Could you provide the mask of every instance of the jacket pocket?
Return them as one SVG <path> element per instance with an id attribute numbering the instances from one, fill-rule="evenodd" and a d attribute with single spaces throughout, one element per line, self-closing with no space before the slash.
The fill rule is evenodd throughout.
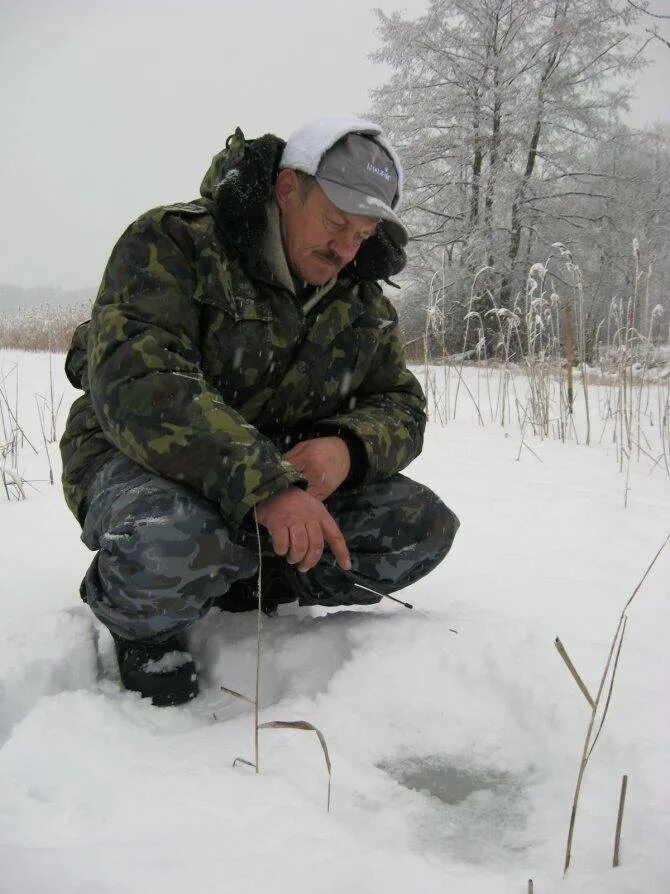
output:
<path id="1" fill-rule="evenodd" d="M 251 397 L 272 373 L 271 330 L 274 317 L 269 302 L 257 297 L 248 283 L 230 275 L 229 271 L 224 262 L 217 261 L 206 277 L 199 279 L 193 299 L 200 305 L 200 341 L 201 361 L 206 379 L 218 390 L 229 405 L 239 407 Z"/>
<path id="2" fill-rule="evenodd" d="M 222 255 L 218 256 L 211 252 L 206 252 L 198 259 L 196 285 L 193 297 L 196 303 L 217 308 L 230 316 L 235 322 L 248 321 L 272 321 L 273 315 L 269 302 L 260 298 L 253 286 L 236 264 L 230 262 Z"/>

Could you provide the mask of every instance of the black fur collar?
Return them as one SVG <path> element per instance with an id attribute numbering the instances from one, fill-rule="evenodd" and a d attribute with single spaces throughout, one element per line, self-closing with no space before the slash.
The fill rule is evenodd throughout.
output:
<path id="1" fill-rule="evenodd" d="M 285 142 L 270 133 L 253 140 L 246 140 L 239 127 L 227 140 L 226 148 L 216 155 L 201 184 L 201 195 L 212 202 L 214 214 L 232 248 L 236 251 L 245 267 L 253 267 L 260 254 L 260 246 L 267 224 L 267 206 L 273 198 L 273 188 Z M 382 225 L 375 235 L 364 243 L 353 262 L 345 269 L 356 280 L 387 280 L 401 271 L 406 263 L 405 251 L 392 241 Z"/>

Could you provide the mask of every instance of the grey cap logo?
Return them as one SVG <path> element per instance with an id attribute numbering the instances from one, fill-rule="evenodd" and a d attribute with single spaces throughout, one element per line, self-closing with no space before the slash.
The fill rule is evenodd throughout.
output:
<path id="1" fill-rule="evenodd" d="M 387 181 L 391 182 L 391 174 L 387 168 L 382 169 L 376 166 L 372 162 L 368 162 L 367 166 L 367 170 L 380 176 L 384 177 Z"/>

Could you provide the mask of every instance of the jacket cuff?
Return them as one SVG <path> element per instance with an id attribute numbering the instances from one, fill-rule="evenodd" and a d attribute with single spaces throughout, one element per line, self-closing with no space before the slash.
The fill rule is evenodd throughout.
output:
<path id="1" fill-rule="evenodd" d="M 226 497 L 220 499 L 220 508 L 223 515 L 237 528 L 245 517 L 254 507 L 258 503 L 289 487 L 307 488 L 309 482 L 287 461 L 281 461 L 279 474 L 269 479 L 265 479 L 260 486 L 244 495 L 238 502 L 234 503 Z"/>
<path id="2" fill-rule="evenodd" d="M 349 473 L 344 483 L 350 486 L 354 486 L 363 482 L 368 468 L 368 461 L 366 451 L 363 443 L 358 436 L 348 429 L 340 426 L 326 425 L 316 426 L 315 433 L 319 436 L 336 436 L 342 439 L 348 448 L 350 459 L 350 468 Z"/>

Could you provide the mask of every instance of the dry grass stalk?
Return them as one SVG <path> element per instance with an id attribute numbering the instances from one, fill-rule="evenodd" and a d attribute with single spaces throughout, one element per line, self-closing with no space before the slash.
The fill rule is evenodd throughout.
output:
<path id="1" fill-rule="evenodd" d="M 313 725 L 305 721 L 269 721 L 260 725 L 259 729 L 295 729 L 315 732 L 323 750 L 328 776 L 327 811 L 330 811 L 332 773 L 332 767 L 328 750 L 325 738 L 319 729 Z"/>
<path id="2" fill-rule="evenodd" d="M 564 326 L 565 340 L 565 348 L 567 372 L 567 387 L 568 409 L 569 414 L 572 414 L 574 402 L 573 379 L 573 366 L 574 358 L 572 333 L 573 335 L 572 307 L 570 303 L 567 303 L 565 309 L 565 322 Z"/>
<path id="3" fill-rule="evenodd" d="M 623 775 L 622 779 L 619 802 L 615 835 L 615 839 L 613 857 L 613 867 L 618 867 L 620 862 L 620 841 L 621 835 L 623 814 L 627 789 L 628 775 Z"/>
<path id="4" fill-rule="evenodd" d="M 581 375 L 584 398 L 584 403 L 586 418 L 586 431 L 585 440 L 586 446 L 590 445 L 591 439 L 591 422 L 586 363 L 586 333 L 584 299 L 583 285 L 580 268 L 573 261 L 570 253 L 564 249 L 568 271 L 572 274 L 573 286 L 577 299 L 578 317 L 577 322 Z"/>
<path id="5" fill-rule="evenodd" d="M 610 706 L 613 687 L 624 637 L 628 617 L 624 616 L 619 635 L 617 648 L 607 696 L 605 704 L 598 729 L 594 737 L 586 759 L 590 758 L 604 725 L 605 720 Z"/>
<path id="6" fill-rule="evenodd" d="M 453 417 L 455 420 L 457 410 L 459 391 L 462 382 L 472 400 L 477 412 L 480 423 L 483 426 L 483 420 L 478 404 L 467 385 L 463 379 L 463 368 L 465 361 L 467 351 L 466 350 L 470 328 L 470 322 L 473 318 L 478 320 L 482 333 L 483 331 L 483 325 L 481 315 L 473 309 L 474 303 L 481 297 L 475 293 L 478 278 L 483 274 L 493 268 L 486 266 L 475 272 L 471 286 L 468 312 L 465 317 L 466 325 L 464 336 L 460 367 L 458 370 L 458 379 L 454 399 L 454 406 Z"/>
<path id="7" fill-rule="evenodd" d="M 26 442 L 37 455 L 37 450 L 27 437 L 18 419 L 18 382 L 19 378 L 17 365 L 13 364 L 9 372 L 5 374 L 3 370 L 0 380 L 0 423 L 2 430 L 2 442 L 0 442 L 0 460 L 2 464 L 0 470 L 4 492 L 8 501 L 26 499 L 25 487 L 27 483 L 19 469 L 19 451 Z M 15 392 L 12 405 L 8 394 L 7 383 L 11 374 L 15 375 Z"/>
<path id="8" fill-rule="evenodd" d="M 38 415 L 45 453 L 46 453 L 49 469 L 49 480 L 51 485 L 53 486 L 54 480 L 53 468 L 48 447 L 48 442 L 46 430 L 45 416 L 46 410 L 40 402 L 40 396 L 36 394 L 36 402 Z"/>
<path id="9" fill-rule="evenodd" d="M 594 708 L 594 701 L 582 679 L 570 659 L 559 637 L 556 637 L 555 644 L 557 650 L 563 659 L 591 708 Z"/>
<path id="10" fill-rule="evenodd" d="M 26 499 L 25 488 L 24 490 L 25 481 L 16 473 L 10 469 L 1 469 L 3 485 L 8 502 L 14 499 L 21 501 Z"/>
<path id="11" fill-rule="evenodd" d="M 670 538 L 670 533 L 659 548 L 622 610 L 611 645 L 595 699 L 594 699 L 581 756 L 575 790 L 573 798 L 566 848 L 564 866 L 564 875 L 569 869 L 576 816 L 584 773 L 596 742 L 602 730 L 610 703 L 627 620 L 626 613 L 632 602 Z M 558 651 L 583 693 L 589 701 L 588 690 L 584 684 L 580 684 L 581 678 L 563 647 Z M 610 682 L 601 721 L 594 738 L 592 738 L 598 711 L 606 682 L 609 677 Z M 611 663 L 614 656 L 614 664 Z"/>
<path id="12" fill-rule="evenodd" d="M 19 448 L 26 442 L 36 455 L 40 453 L 32 443 L 19 423 L 18 412 L 18 369 L 15 363 L 9 373 L 3 376 L 0 386 L 0 419 L 2 423 L 4 436 L 10 443 L 15 459 Z M 16 390 L 13 408 L 10 402 L 5 385 L 5 382 L 13 372 L 16 377 Z M 3 446 L 3 457 L 7 454 Z"/>
<path id="13" fill-rule="evenodd" d="M 245 701 L 251 704 L 254 704 L 254 700 L 236 691 L 220 685 L 220 690 L 225 692 L 235 697 Z"/>
<path id="14" fill-rule="evenodd" d="M 261 642 L 262 596 L 262 557 L 260 533 L 257 517 L 254 509 L 254 516 L 258 554 L 257 597 L 257 648 L 255 697 L 252 699 L 234 690 L 221 686 L 220 690 L 254 705 L 254 725 L 253 729 L 254 749 L 254 762 L 240 757 L 234 758 L 233 767 L 240 763 L 254 768 L 256 774 L 260 774 L 259 747 L 259 729 L 295 729 L 315 732 L 323 749 L 328 775 L 327 811 L 330 810 L 332 767 L 326 741 L 321 731 L 311 724 L 305 721 L 270 721 L 260 724 L 259 719 L 260 697 Z"/>

